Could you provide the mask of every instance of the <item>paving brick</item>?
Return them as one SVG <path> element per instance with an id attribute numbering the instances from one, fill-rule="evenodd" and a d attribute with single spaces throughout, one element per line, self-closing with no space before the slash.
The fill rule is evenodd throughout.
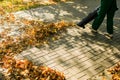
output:
<path id="1" fill-rule="evenodd" d="M 34 55 L 39 56 L 43 56 L 44 54 L 43 55 L 41 51 L 38 51 L 34 53 Z"/>
<path id="2" fill-rule="evenodd" d="M 61 56 L 56 53 L 51 53 L 54 55 L 50 56 L 46 55 L 43 57 L 50 58 L 47 60 L 51 60 L 59 57 L 59 56 Z"/>
<path id="3" fill-rule="evenodd" d="M 89 58 L 92 58 L 94 55 L 88 51 L 88 52 L 85 53 L 85 56 Z"/>
<path id="4" fill-rule="evenodd" d="M 23 51 L 21 54 L 22 56 L 26 56 L 31 54 L 31 53 L 28 49 L 27 51 Z"/>
<path id="5" fill-rule="evenodd" d="M 75 58 L 81 59 L 85 57 L 87 57 L 83 54 L 80 55 Z"/>
<path id="6" fill-rule="evenodd" d="M 86 71 L 83 71 L 76 74 L 76 75 L 72 75 L 75 76 L 78 80 L 82 80 L 81 78 L 86 77 L 86 78 L 89 78 L 90 76 L 87 76 L 87 72 Z M 86 80 L 86 79 L 83 79 L 83 80 Z M 86 76 L 87 76 L 87 77 Z"/>
<path id="7" fill-rule="evenodd" d="M 44 65 L 63 72 L 68 80 L 86 80 L 95 75 L 103 71 L 107 68 L 112 66 L 120 60 L 120 54 L 119 56 L 120 51 L 119 41 L 118 41 L 120 37 L 117 37 L 114 41 L 105 39 L 101 33 L 97 36 L 92 34 L 90 31 L 90 27 L 88 26 L 87 25 L 86 30 L 83 30 L 77 27 L 67 28 L 67 30 L 66 32 L 61 34 L 61 38 L 58 40 L 54 41 L 50 41 L 50 43 L 48 44 L 46 44 L 39 48 L 34 47 L 25 51 L 22 52 L 20 56 L 19 54 L 18 57 L 21 57 L 26 58 L 32 61 L 37 64 L 42 64 Z M 118 32 L 117 34 L 119 34 Z"/>
<path id="8" fill-rule="evenodd" d="M 68 69 L 77 64 L 77 63 L 72 60 L 68 60 L 68 61 L 63 62 L 65 63 L 61 63 L 61 66 L 66 69 Z"/>
<path id="9" fill-rule="evenodd" d="M 120 59 L 114 59 L 114 63 L 116 63 L 120 61 Z"/>
<path id="10" fill-rule="evenodd" d="M 104 66 L 106 68 L 108 68 L 113 65 L 113 64 L 109 62 L 104 60 L 104 62 L 103 60 L 100 64 Z"/>
<path id="11" fill-rule="evenodd" d="M 43 57 L 39 57 L 39 60 L 45 63 L 46 62 L 48 62 L 46 61 L 48 60 Z"/>
<path id="12" fill-rule="evenodd" d="M 77 49 L 71 52 L 70 53 L 75 56 L 78 56 L 82 54 L 79 50 L 80 49 Z"/>
<path id="13" fill-rule="evenodd" d="M 19 54 L 13 58 L 17 59 L 24 59 L 24 57 L 20 54 Z"/>
<path id="14" fill-rule="evenodd" d="M 86 57 L 81 58 L 79 59 L 79 63 L 81 63 L 88 60 L 90 58 Z"/>
<path id="15" fill-rule="evenodd" d="M 78 68 L 75 66 L 71 67 L 71 69 L 72 69 L 74 74 L 77 74 L 79 72 L 79 68 Z"/>
<path id="16" fill-rule="evenodd" d="M 80 80 L 86 80 L 91 77 L 87 75 L 85 75 L 77 79 Z"/>
<path id="17" fill-rule="evenodd" d="M 54 63 L 47 65 L 50 67 L 52 67 L 50 68 L 57 66 L 55 65 L 59 65 L 58 64 L 54 62 Z"/>
<path id="18" fill-rule="evenodd" d="M 56 54 L 57 52 L 60 56 L 61 55 L 68 53 L 66 49 L 64 48 L 63 48 L 59 50 L 56 50 Z"/>
<path id="19" fill-rule="evenodd" d="M 73 77 L 66 79 L 69 80 L 79 80 L 73 76 Z"/>
<path id="20" fill-rule="evenodd" d="M 96 66 L 95 70 L 98 74 L 99 73 L 105 70 L 105 67 L 102 65 L 97 67 Z"/>
<path id="21" fill-rule="evenodd" d="M 41 51 L 39 51 L 35 53 L 30 54 L 32 55 L 33 54 L 38 57 L 40 57 L 48 54 L 46 53 L 45 53 L 40 50 Z"/>
<path id="22" fill-rule="evenodd" d="M 50 64 L 54 63 L 54 60 L 52 60 L 45 62 L 46 65 L 50 65 Z M 56 59 L 55 58 L 55 60 L 56 60 Z"/>
<path id="23" fill-rule="evenodd" d="M 58 65 L 56 65 L 55 68 L 57 68 L 59 71 L 64 72 L 64 70 L 65 70 L 62 66 Z M 64 74 L 65 74 L 66 73 L 64 73 Z"/>
<path id="24" fill-rule="evenodd" d="M 102 57 L 93 62 L 98 63 L 102 63 L 102 61 L 103 61 L 108 57 Z M 92 61 L 93 61 L 93 60 L 92 59 Z"/>
<path id="25" fill-rule="evenodd" d="M 32 48 L 28 50 L 31 51 L 29 52 L 35 53 L 39 51 L 40 51 L 40 49 L 35 47 Z"/>
<path id="26" fill-rule="evenodd" d="M 72 47 L 74 48 L 69 48 L 71 49 L 67 48 L 67 52 L 72 52 L 76 50 L 77 49 L 79 48 L 77 47 Z"/>
<path id="27" fill-rule="evenodd" d="M 24 58 L 30 60 L 30 61 L 33 60 L 32 57 L 31 58 L 28 54 L 27 56 L 23 56 Z"/>
<path id="28" fill-rule="evenodd" d="M 96 56 L 92 56 L 94 57 L 90 58 L 91 60 L 95 61 L 99 60 L 102 56 L 103 55 L 98 55 Z"/>

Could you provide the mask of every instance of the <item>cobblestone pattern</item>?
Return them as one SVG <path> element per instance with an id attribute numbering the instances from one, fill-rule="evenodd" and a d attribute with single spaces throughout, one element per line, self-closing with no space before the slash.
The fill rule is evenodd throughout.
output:
<path id="1" fill-rule="evenodd" d="M 103 30 L 106 30 L 104 24 L 105 24 L 104 22 L 100 30 L 99 34 L 94 35 L 90 32 L 90 28 L 88 27 L 84 30 L 77 27 L 75 27 L 67 29 L 67 31 L 60 36 L 62 36 L 59 40 L 53 41 L 50 42 L 50 43 L 40 47 L 41 48 L 34 47 L 30 49 L 23 51 L 21 54 L 17 55 L 17 58 L 26 58 L 31 61 L 38 65 L 44 65 L 60 71 L 64 73 L 67 79 L 68 80 L 91 80 L 90 78 L 94 76 L 108 68 L 112 66 L 117 62 L 120 60 L 120 29 L 119 25 L 120 21 L 119 16 L 120 11 L 118 11 L 116 16 L 115 17 L 115 25 L 114 23 L 115 34 L 113 40 L 109 40 L 104 37 L 102 32 L 106 32 Z M 50 21 L 56 21 L 63 20 L 75 22 L 83 18 L 88 13 L 92 10 L 93 10 L 96 5 L 97 7 L 96 1 L 92 0 L 83 0 L 85 1 L 79 0 L 75 0 L 75 2 L 74 3 L 60 4 L 55 6 L 55 5 L 48 7 L 47 6 L 45 7 L 37 8 L 32 10 L 19 12 L 16 12 L 15 15 L 24 18 L 31 19 L 35 19 L 49 22 Z M 0 32 L 1 32 L 3 28 L 0 28 Z M 120 7 L 119 5 L 119 1 L 118 4 L 119 8 Z M 88 24 L 87 26 L 92 26 Z M 94 3 L 95 1 L 95 5 Z M 87 8 L 86 6 L 87 4 Z"/>
<path id="2" fill-rule="evenodd" d="M 120 42 L 116 39 L 119 39 L 120 41 L 120 37 L 118 36 L 117 36 L 112 40 L 108 40 L 101 34 L 99 34 L 93 35 L 90 31 L 89 27 L 84 30 L 81 29 L 77 27 L 73 27 L 68 29 L 67 28 L 67 32 L 63 33 L 61 38 L 60 39 L 55 41 L 51 41 L 50 43 L 40 47 L 41 48 L 34 47 L 23 52 L 16 57 L 21 58 L 26 58 L 38 65 L 43 65 L 53 68 L 51 69 L 55 69 L 64 73 L 67 79 L 68 80 L 88 80 L 92 77 L 103 71 L 108 68 L 112 66 L 117 62 L 119 61 L 120 57 Z"/>

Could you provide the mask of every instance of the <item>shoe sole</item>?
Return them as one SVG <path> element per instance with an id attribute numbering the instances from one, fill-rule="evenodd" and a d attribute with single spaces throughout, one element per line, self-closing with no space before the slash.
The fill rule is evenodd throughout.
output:
<path id="1" fill-rule="evenodd" d="M 76 25 L 82 28 L 85 29 L 85 26 L 84 26 L 78 24 Z"/>

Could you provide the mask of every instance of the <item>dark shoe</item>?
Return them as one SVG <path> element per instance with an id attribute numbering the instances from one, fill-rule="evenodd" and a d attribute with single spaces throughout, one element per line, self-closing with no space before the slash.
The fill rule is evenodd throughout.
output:
<path id="1" fill-rule="evenodd" d="M 92 28 L 91 32 L 94 33 L 98 33 L 98 31 Z"/>
<path id="2" fill-rule="evenodd" d="M 104 34 L 107 39 L 112 39 L 113 38 L 113 34 L 106 33 Z"/>
<path id="3" fill-rule="evenodd" d="M 86 26 L 80 23 L 77 23 L 77 27 L 78 26 L 84 29 L 85 27 Z"/>

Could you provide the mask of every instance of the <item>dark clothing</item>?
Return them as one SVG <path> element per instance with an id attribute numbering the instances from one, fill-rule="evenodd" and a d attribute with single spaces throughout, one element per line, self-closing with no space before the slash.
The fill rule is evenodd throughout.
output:
<path id="1" fill-rule="evenodd" d="M 98 16 L 96 17 L 92 25 L 92 28 L 95 30 L 97 30 L 103 21 L 106 14 L 107 16 L 107 31 L 109 34 L 113 34 L 113 18 L 116 10 L 118 9 L 117 6 L 116 0 L 101 0 L 100 8 L 98 12 Z"/>
<path id="2" fill-rule="evenodd" d="M 81 27 L 85 28 L 85 25 L 94 19 L 98 16 L 98 13 L 97 13 L 99 9 L 99 7 L 97 7 L 94 11 L 90 12 L 87 16 L 80 21 L 77 25 Z"/>

